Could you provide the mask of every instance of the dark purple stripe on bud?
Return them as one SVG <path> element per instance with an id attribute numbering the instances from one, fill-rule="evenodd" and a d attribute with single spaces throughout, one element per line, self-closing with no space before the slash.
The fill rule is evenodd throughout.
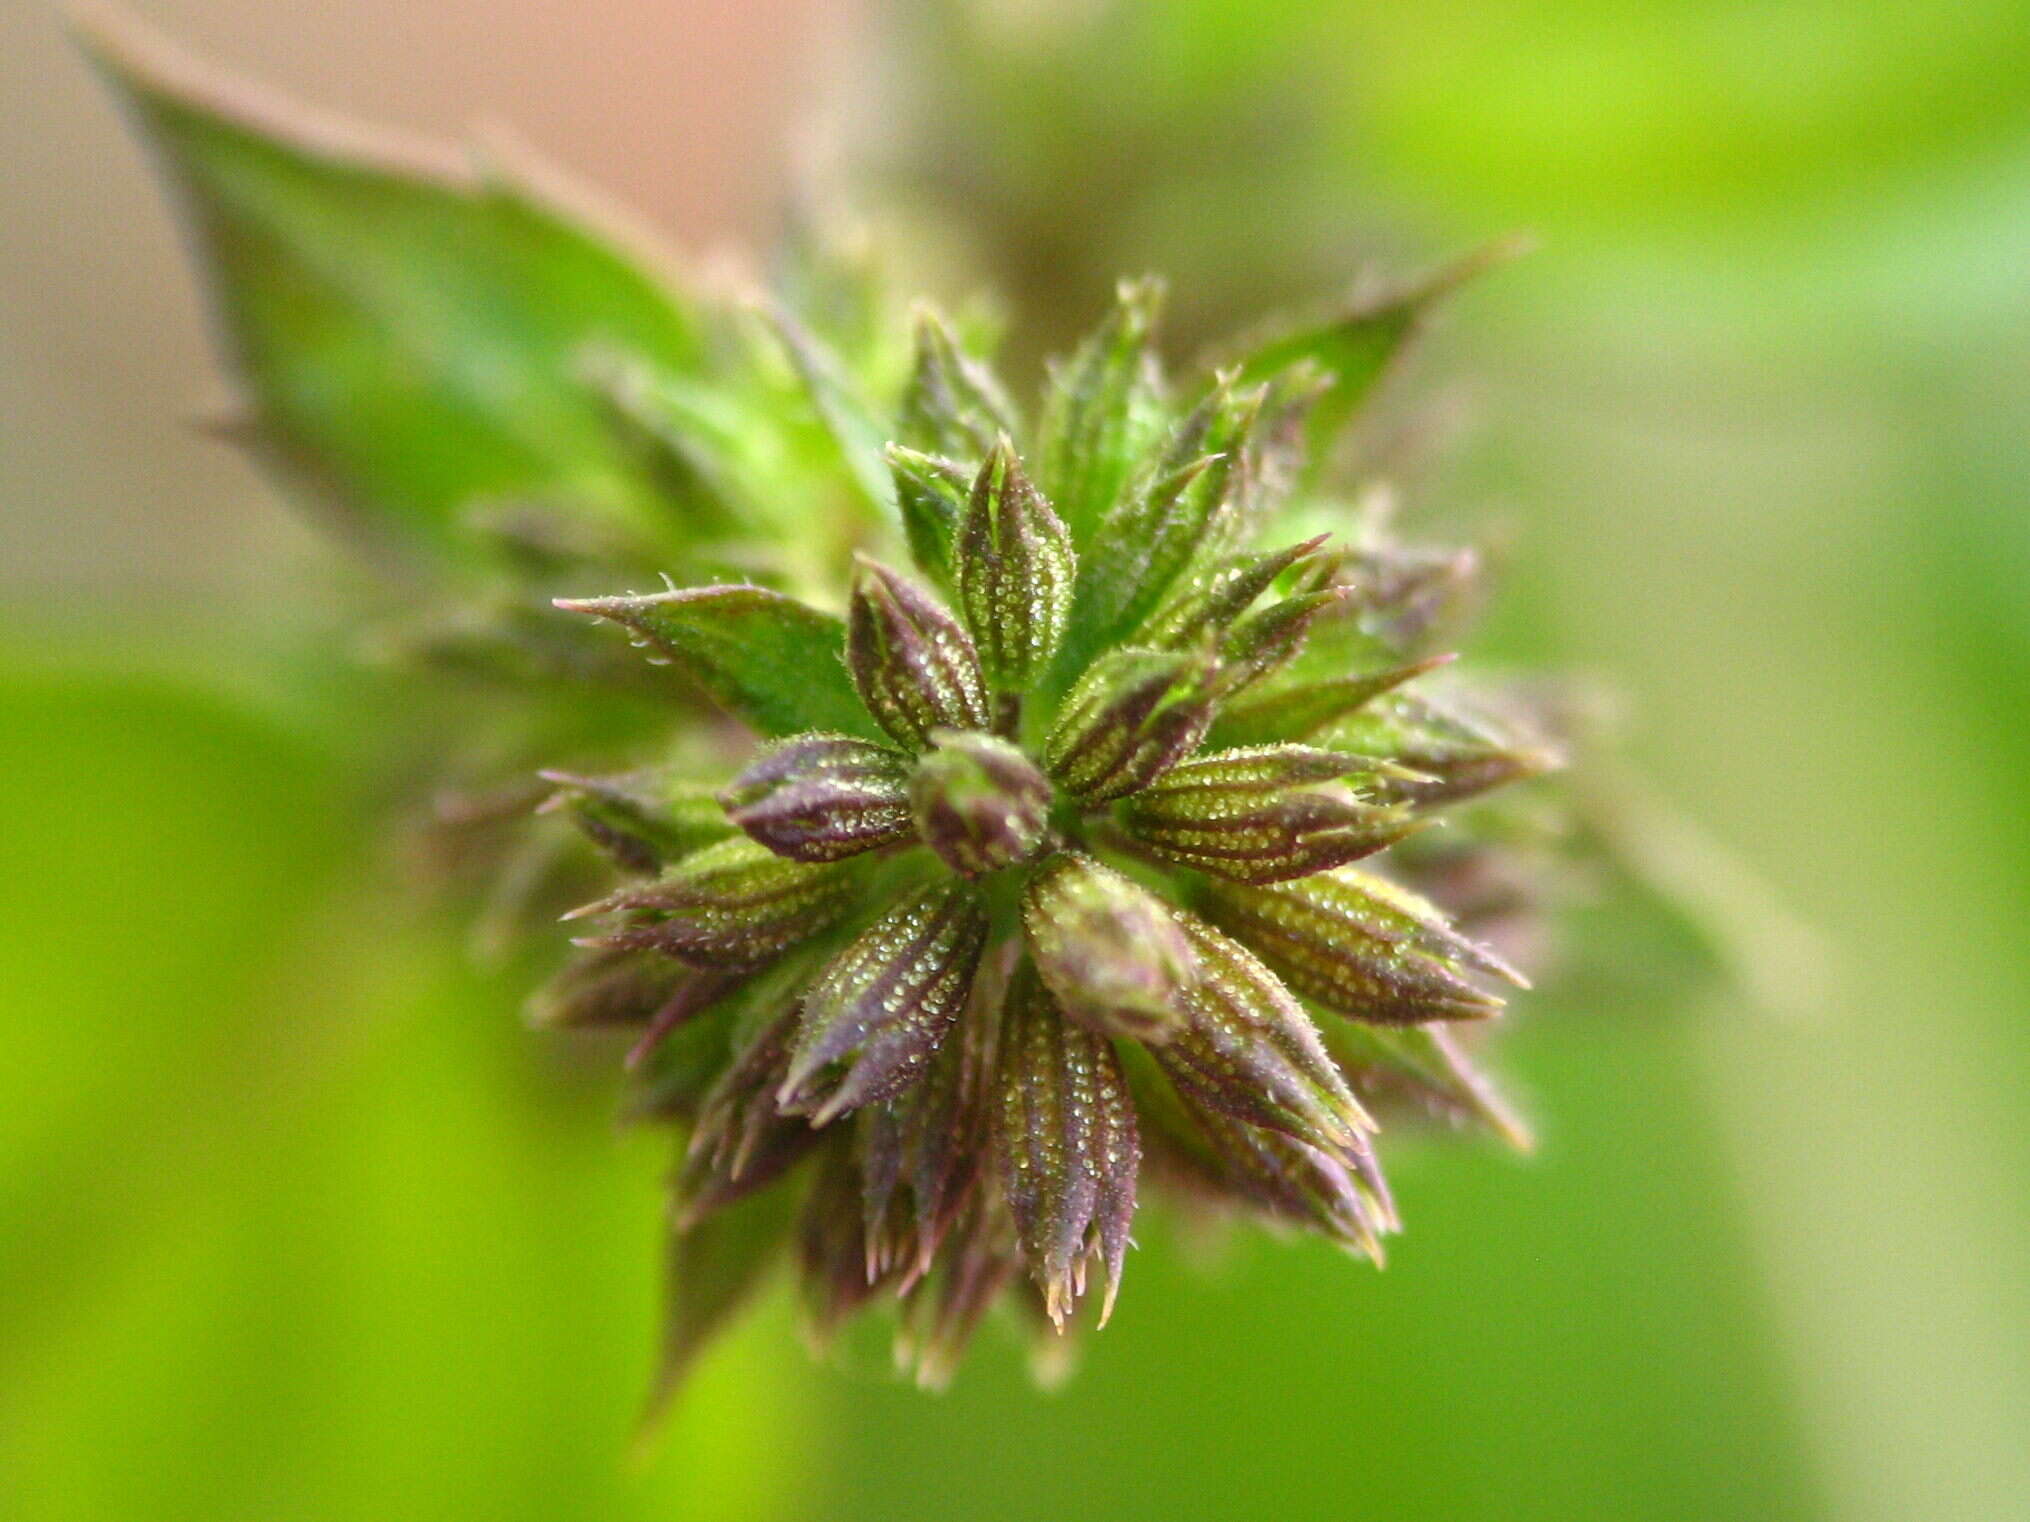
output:
<path id="1" fill-rule="evenodd" d="M 1210 655 L 1200 652 L 1125 649 L 1100 658 L 1072 689 L 1046 742 L 1043 756 L 1050 774 L 1062 787 L 1091 804 L 1126 796 L 1147 785 L 1198 746 L 1210 724 L 1218 696 L 1218 671 Z"/>
<path id="2" fill-rule="evenodd" d="M 820 1127 L 842 1114 L 895 1096 L 921 1078 L 967 1001 L 986 937 L 987 918 L 970 886 L 949 881 L 931 887 L 879 919 L 828 963 L 806 994 L 793 1057 L 778 1096 L 785 1109 L 808 1113 Z"/>
<path id="3" fill-rule="evenodd" d="M 808 734 L 777 744 L 737 777 L 718 795 L 728 817 L 744 832 L 776 854 L 803 862 L 826 862 L 909 839 L 913 829 L 908 792 L 910 759 L 897 751 L 841 736 Z"/>
<path id="4" fill-rule="evenodd" d="M 1004 1011 L 994 1119 L 995 1152 L 1024 1258 L 1043 1296 L 1048 1317 L 1059 1329 L 1086 1288 L 1087 1263 L 1098 1262 L 1107 1280 L 1101 1322 L 1111 1313 L 1134 1211 L 1140 1148 L 1134 1105 L 1109 1040 L 1065 1019 L 1047 989 L 1026 965 L 1015 976 Z"/>
<path id="5" fill-rule="evenodd" d="M 1345 867 L 1291 882 L 1259 887 L 1209 880 L 1201 903 L 1206 915 L 1261 955 L 1293 990 L 1343 1015 L 1380 1024 L 1399 1025 L 1486 1017 L 1498 1011 L 1503 1001 L 1469 982 L 1461 970 L 1468 967 L 1520 983 L 1522 978 L 1492 953 L 1451 930 L 1436 907 L 1381 879 Z"/>
<path id="6" fill-rule="evenodd" d="M 926 589 L 863 556 L 855 576 L 847 629 L 847 661 L 855 685 L 870 714 L 900 743 L 916 751 L 926 748 L 930 731 L 937 728 L 982 729 L 988 726 L 987 694 L 974 646 L 963 628 Z"/>
<path id="7" fill-rule="evenodd" d="M 1183 762 L 1123 805 L 1122 821 L 1140 841 L 1178 865 L 1250 883 L 1269 883 L 1299 877 L 1357 860 L 1396 842 L 1419 826 L 1406 809 L 1362 802 L 1345 779 L 1371 775 L 1372 763 L 1362 758 L 1292 744 L 1225 751 Z"/>

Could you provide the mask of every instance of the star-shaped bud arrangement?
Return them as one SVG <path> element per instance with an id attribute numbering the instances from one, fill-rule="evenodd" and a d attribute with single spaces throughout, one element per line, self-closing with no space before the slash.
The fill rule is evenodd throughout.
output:
<path id="1" fill-rule="evenodd" d="M 1436 822 L 1436 809 L 1545 768 L 1551 757 L 1421 687 L 1443 662 L 1421 647 L 1473 579 L 1471 562 L 1402 550 L 1377 535 L 1269 538 L 1305 473 L 1306 422 L 1334 384 L 1307 356 L 1214 373 L 1173 390 L 1154 348 L 1155 287 L 1127 285 L 1103 326 L 1051 376 L 1036 428 L 1025 430 L 997 380 L 934 316 L 919 317 L 914 371 L 880 438 L 907 561 L 859 555 L 834 611 L 745 583 L 559 602 L 617 626 L 763 737 L 750 760 L 717 790 L 725 836 L 657 860 L 652 874 L 578 912 L 603 920 L 559 995 L 613 1009 L 617 985 L 639 986 L 637 1063 L 668 1075 L 661 1101 L 687 1128 L 673 1211 L 682 1231 L 706 1242 L 715 1216 L 767 1191 L 798 1194 L 766 1230 L 796 1254 L 820 1329 L 879 1299 L 900 1303 L 902 1354 L 928 1382 L 942 1379 L 988 1305 L 1011 1290 L 1061 1332 L 1094 1296 L 1100 1323 L 1114 1307 L 1138 1204 L 1155 1187 L 1324 1235 L 1376 1260 L 1399 1221 L 1376 1156 L 1377 1108 L 1400 1101 L 1517 1130 L 1448 1032 L 1496 1016 L 1519 973 L 1370 860 Z"/>
<path id="2" fill-rule="evenodd" d="M 675 1128 L 663 1390 L 775 1265 L 793 1263 L 819 1334 L 882 1302 L 897 1307 L 899 1354 L 926 1383 L 945 1379 L 981 1318 L 1004 1303 L 1050 1347 L 1114 1308 L 1139 1212 L 1160 1192 L 1185 1209 L 1313 1232 L 1372 1258 L 1399 1222 L 1376 1153 L 1383 1130 L 1430 1120 L 1524 1138 L 1468 1050 L 1520 980 L 1502 951 L 1532 943 L 1557 815 L 1488 802 L 1490 792 L 1553 764 L 1526 688 L 1489 703 L 1443 664 L 1480 586 L 1475 556 L 1399 543 L 1368 481 L 1340 495 L 1349 420 L 1464 266 L 1229 345 L 1217 366 L 1172 375 L 1158 356 L 1158 287 L 1130 283 L 1025 415 L 983 358 L 985 321 L 904 320 L 871 270 L 808 238 L 783 249 L 771 300 L 731 299 L 642 257 L 496 154 L 476 174 L 292 125 L 127 28 L 97 27 L 86 44 L 170 168 L 242 383 L 228 431 L 356 541 L 401 567 L 381 648 L 434 674 L 389 748 L 446 774 L 445 856 L 465 882 L 484 882 L 495 942 L 533 933 L 564 950 L 548 911 L 569 906 L 581 949 L 534 1001 L 541 1024 L 625 1028 L 631 1117 Z M 579 826 L 596 854 L 526 820 L 531 807 Z"/>

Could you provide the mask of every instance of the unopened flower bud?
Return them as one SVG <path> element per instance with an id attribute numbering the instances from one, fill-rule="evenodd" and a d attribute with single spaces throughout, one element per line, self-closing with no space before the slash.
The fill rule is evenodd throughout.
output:
<path id="1" fill-rule="evenodd" d="M 1042 979 L 1070 1017 L 1101 1032 L 1153 1041 L 1164 1040 L 1180 1018 L 1180 999 L 1196 976 L 1196 961 L 1189 939 L 1176 914 L 1160 898 L 1126 876 L 1084 855 L 1065 851 L 1046 864 L 1031 881 L 1023 901 L 1023 918 L 1028 945 Z"/>
<path id="2" fill-rule="evenodd" d="M 907 839 L 912 831 L 907 784 L 909 759 L 897 751 L 841 736 L 807 734 L 779 744 L 737 777 L 718 797 L 729 819 L 749 836 L 780 856 L 807 862 L 830 861 Z"/>
<path id="3" fill-rule="evenodd" d="M 1042 849 L 1048 837 L 1052 791 L 1046 778 L 1016 746 L 983 732 L 940 730 L 933 733 L 934 748 L 921 759 L 907 787 L 920 837 L 956 872 L 972 878 L 1029 860 Z"/>

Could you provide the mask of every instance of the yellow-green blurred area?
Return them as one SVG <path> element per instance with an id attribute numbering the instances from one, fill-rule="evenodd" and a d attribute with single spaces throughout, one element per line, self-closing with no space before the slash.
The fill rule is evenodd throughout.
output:
<path id="1" fill-rule="evenodd" d="M 1391 1159 L 1409 1230 L 1379 1275 L 1320 1245 L 1246 1241 L 1207 1258 L 1151 1220 L 1111 1325 L 1064 1388 L 1039 1395 L 1012 1338 L 988 1332 L 949 1395 L 920 1396 L 864 1355 L 808 1364 L 784 1289 L 708 1361 L 651 1450 L 629 1452 L 654 1323 L 658 1141 L 611 1124 L 610 1053 L 521 1026 L 526 969 L 474 960 L 461 915 L 417 896 L 379 839 L 389 688 L 330 642 L 347 568 L 236 461 L 180 426 L 220 393 L 160 197 L 47 7 L 0 10 L 0 1515 L 21 1519 L 914 1518 L 1973 1519 L 2030 1515 L 2030 352 L 2030 9 L 2000 0 L 1444 0 L 1428 5 L 998 3 L 977 9 L 771 4 L 160 0 L 152 20 L 326 106 L 442 133 L 489 114 L 638 204 L 692 252 L 761 233 L 799 156 L 864 153 L 870 184 L 945 216 L 1039 326 L 1093 310 L 1109 272 L 1166 271 L 1186 326 L 1332 292 L 1372 257 L 1403 269 L 1519 227 L 1543 246 L 1460 298 L 1405 380 L 1408 425 L 1445 441 L 1405 482 L 1408 512 L 1493 533 L 1507 568 L 1494 650 L 1569 667 L 1624 693 L 1629 757 L 1685 824 L 1664 854 L 1760 959 L 1744 985 L 1654 995 L 1640 976 L 1575 978 L 1532 997 L 1502 1053 L 1545 1137 L 1538 1157 L 1412 1144 Z M 1641 935 L 1633 914 L 1597 910 L 1580 936 Z M 876 86 L 916 113 L 854 112 Z"/>

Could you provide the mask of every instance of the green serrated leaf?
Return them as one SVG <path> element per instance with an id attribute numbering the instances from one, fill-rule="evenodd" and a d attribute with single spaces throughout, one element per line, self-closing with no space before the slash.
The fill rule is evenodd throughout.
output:
<path id="1" fill-rule="evenodd" d="M 843 621 L 781 594 L 753 586 L 709 586 L 650 595 L 558 600 L 558 608 L 605 618 L 622 625 L 729 712 L 769 738 L 813 730 L 833 731 L 878 741 L 885 737 L 857 696 L 841 659 L 845 633 Z"/>
<path id="2" fill-rule="evenodd" d="M 84 44 L 128 106 L 178 189 L 207 273 L 224 342 L 246 391 L 246 430 L 371 538 L 458 557 L 455 515 L 473 497 L 546 489 L 638 522 L 651 516 L 650 493 L 611 436 L 598 398 L 576 373 L 575 359 L 588 344 L 612 340 L 677 370 L 697 363 L 699 335 L 684 299 L 596 232 L 519 181 L 406 162 L 385 151 L 355 147 L 243 103 L 236 87 L 222 86 L 153 40 L 97 26 Z"/>

